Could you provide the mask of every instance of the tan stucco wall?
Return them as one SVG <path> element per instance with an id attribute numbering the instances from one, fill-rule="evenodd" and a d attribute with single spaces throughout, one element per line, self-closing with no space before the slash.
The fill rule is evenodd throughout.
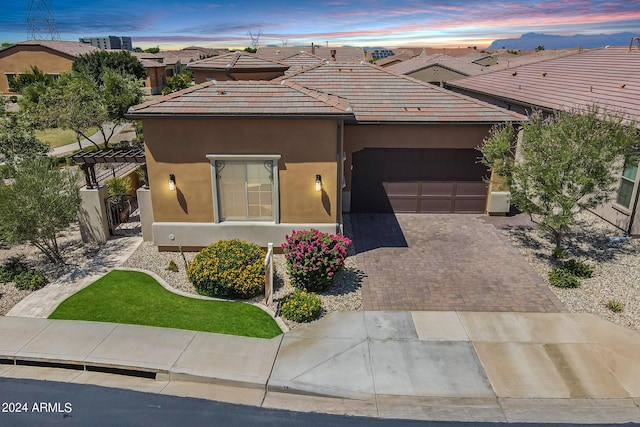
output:
<path id="1" fill-rule="evenodd" d="M 480 145 L 489 132 L 491 125 L 467 125 L 457 124 L 449 125 L 433 124 L 429 125 L 417 124 L 415 125 L 346 125 L 344 132 L 344 146 L 347 157 L 345 163 L 345 176 L 347 185 L 344 191 L 350 191 L 351 185 L 351 166 L 353 153 L 368 148 L 474 148 Z"/>
<path id="2" fill-rule="evenodd" d="M 146 70 L 147 76 L 144 83 L 146 91 L 150 94 L 156 95 L 161 93 L 162 90 L 166 84 L 165 69 L 161 67 L 147 67 Z"/>
<path id="3" fill-rule="evenodd" d="M 19 50 L 9 48 L 6 52 L 0 52 L 0 92 L 5 94 L 10 93 L 6 74 L 17 74 L 30 72 L 32 65 L 37 67 L 44 72 L 48 74 L 60 74 L 71 70 L 73 58 L 61 53 L 55 53 L 38 46 L 21 46 Z"/>
<path id="4" fill-rule="evenodd" d="M 284 72 L 265 71 L 243 72 L 233 72 L 227 73 L 223 71 L 203 70 L 193 70 L 194 79 L 196 84 L 202 83 L 214 79 L 218 81 L 222 81 L 235 80 L 239 81 L 256 80 L 261 80 L 268 81 L 284 75 Z"/>
<path id="5" fill-rule="evenodd" d="M 437 83 L 442 82 L 453 81 L 467 76 L 461 73 L 455 72 L 445 68 L 435 65 L 430 67 L 423 69 L 413 73 L 407 74 L 411 77 L 428 83 Z"/>
<path id="6" fill-rule="evenodd" d="M 280 223 L 335 223 L 339 217 L 337 199 L 337 158 L 338 124 L 336 120 L 224 119 L 143 119 L 149 180 L 152 197 L 154 222 L 215 222 L 214 213 L 211 163 L 205 156 L 209 154 L 280 154 L 281 158 L 278 164 L 279 171 Z M 175 174 L 177 191 L 171 192 L 168 188 L 168 174 Z M 322 174 L 323 192 L 315 192 L 315 174 Z"/>

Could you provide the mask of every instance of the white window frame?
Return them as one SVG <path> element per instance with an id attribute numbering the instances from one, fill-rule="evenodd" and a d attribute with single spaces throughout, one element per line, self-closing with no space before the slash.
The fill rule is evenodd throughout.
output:
<path id="1" fill-rule="evenodd" d="M 618 186 L 616 194 L 616 199 L 615 201 L 616 205 L 627 210 L 632 209 L 633 197 L 635 191 L 639 191 L 636 188 L 640 174 L 637 169 L 635 179 L 631 179 L 624 176 L 625 167 L 630 158 L 625 158 L 620 176 L 620 180 Z M 618 202 L 622 185 L 623 181 L 624 182 L 632 184 L 629 204 L 630 205 L 626 206 Z M 636 167 L 638 166 L 636 163 Z"/>
<path id="2" fill-rule="evenodd" d="M 232 222 L 245 223 L 272 223 L 279 224 L 279 190 L 278 165 L 281 155 L 275 154 L 245 155 L 213 154 L 205 155 L 211 164 L 211 168 L 214 211 L 214 222 L 217 224 L 222 223 L 220 212 L 221 208 L 218 191 L 218 177 L 216 167 L 216 161 L 246 162 L 265 161 L 272 161 L 273 186 L 272 191 L 272 207 L 273 221 L 236 220 Z"/>

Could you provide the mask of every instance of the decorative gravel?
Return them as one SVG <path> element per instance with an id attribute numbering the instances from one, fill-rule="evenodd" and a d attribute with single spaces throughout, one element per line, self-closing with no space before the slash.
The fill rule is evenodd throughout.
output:
<path id="1" fill-rule="evenodd" d="M 549 239 L 531 225 L 527 226 L 505 227 L 503 231 L 511 242 L 525 257 L 540 276 L 548 282 L 548 273 L 555 267 L 559 266 L 563 260 L 572 259 L 580 260 L 594 267 L 593 277 L 580 279 L 582 286 L 578 288 L 564 289 L 549 285 L 551 289 L 558 297 L 571 313 L 590 313 L 624 326 L 640 331 L 640 239 L 619 239 L 623 235 L 618 229 L 588 213 L 584 213 L 579 216 L 579 222 L 566 244 L 567 256 L 562 260 L 555 260 L 550 256 L 554 247 Z M 624 311 L 617 313 L 608 309 L 608 302 L 613 299 L 624 304 Z"/>
<path id="2" fill-rule="evenodd" d="M 66 230 L 59 235 L 58 243 L 66 264 L 53 264 L 38 250 L 30 244 L 23 244 L 12 247 L 0 246 L 0 264 L 3 264 L 12 257 L 17 257 L 32 268 L 42 271 L 49 282 L 53 282 L 59 278 L 90 261 L 100 249 L 100 245 L 90 245 L 82 242 L 78 224 L 74 223 Z M 15 288 L 14 283 L 10 282 L 5 284 L 0 284 L 0 315 L 4 315 L 16 304 L 32 292 Z"/>
<path id="3" fill-rule="evenodd" d="M 185 272 L 185 262 L 179 252 L 159 252 L 151 242 L 143 242 L 127 261 L 123 264 L 123 268 L 140 268 L 152 271 L 160 276 L 172 287 L 191 294 L 198 294 L 191 283 L 187 280 Z M 328 290 L 319 293 L 323 304 L 323 316 L 330 312 L 339 311 L 355 311 L 362 310 L 362 300 L 360 286 L 364 273 L 356 268 L 355 251 L 351 244 L 345 264 L 345 268 L 342 273 Z M 294 288 L 290 283 L 286 270 L 286 262 L 283 254 L 274 254 L 274 261 L 275 270 L 274 279 L 274 288 L 273 303 L 268 307 L 277 313 L 279 300 L 293 292 Z M 195 252 L 183 252 L 187 265 L 196 254 Z M 178 273 L 166 269 L 172 259 L 178 267 Z M 283 318 L 289 328 L 295 328 L 301 324 Z M 255 298 L 249 301 L 265 304 L 264 296 Z M 350 236 L 350 224 L 346 223 L 345 228 L 345 235 Z"/>

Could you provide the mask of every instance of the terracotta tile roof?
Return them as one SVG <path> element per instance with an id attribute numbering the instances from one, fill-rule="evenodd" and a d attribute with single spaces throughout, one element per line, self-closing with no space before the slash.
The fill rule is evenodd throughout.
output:
<path id="1" fill-rule="evenodd" d="M 567 56 L 458 80 L 451 82 L 449 86 L 479 93 L 492 95 L 503 99 L 547 109 L 568 109 L 596 104 L 603 107 L 624 112 L 640 123 L 640 50 L 635 48 L 630 52 L 628 47 L 611 47 L 585 51 Z"/>
<path id="2" fill-rule="evenodd" d="M 493 56 L 491 53 L 481 52 L 472 52 L 458 57 L 458 59 L 471 63 Z"/>
<path id="3" fill-rule="evenodd" d="M 514 121 L 524 120 L 523 116 L 494 106 L 417 80 L 409 77 L 396 74 L 386 69 L 366 63 L 357 64 L 325 63 L 316 67 L 273 80 L 292 82 L 347 99 L 353 108 L 356 120 L 360 122 L 455 122 L 476 123 Z"/>
<path id="4" fill-rule="evenodd" d="M 332 47 L 310 46 L 308 47 L 277 47 L 279 48 L 263 47 L 259 47 L 257 54 L 265 59 L 278 60 L 303 52 L 317 56 L 325 60 L 331 60 L 331 51 L 336 50 L 336 62 L 352 62 L 357 63 L 365 60 L 365 53 L 363 49 L 358 47 Z"/>
<path id="5" fill-rule="evenodd" d="M 20 49 L 20 46 L 40 46 L 65 54 L 75 58 L 80 55 L 91 53 L 99 49 L 86 43 L 67 41 L 37 40 L 28 40 L 13 45 L 4 50 L 3 53 L 6 53 L 10 51 Z"/>
<path id="6" fill-rule="evenodd" d="M 126 116 L 137 119 L 141 117 L 194 115 L 211 117 L 242 116 L 351 116 L 351 106 L 345 99 L 300 86 L 292 82 L 281 83 L 250 81 L 231 81 L 217 82 L 211 81 L 132 107 Z"/>
<path id="7" fill-rule="evenodd" d="M 387 66 L 389 64 L 393 64 L 397 62 L 400 62 L 405 61 L 412 58 L 413 56 L 414 55 L 400 54 L 396 54 L 385 58 L 382 58 L 376 61 L 375 64 L 376 65 L 383 67 Z"/>
<path id="8" fill-rule="evenodd" d="M 280 60 L 282 62 L 289 65 L 291 67 L 284 74 L 288 74 L 299 71 L 303 69 L 312 67 L 324 61 L 321 57 L 304 52 L 300 52 L 291 56 Z"/>
<path id="9" fill-rule="evenodd" d="M 480 74 L 486 71 L 486 67 L 446 55 L 439 54 L 415 57 L 399 63 L 391 65 L 385 68 L 391 71 L 401 74 L 411 74 L 433 66 L 441 66 L 450 70 L 469 76 Z"/>
<path id="10" fill-rule="evenodd" d="M 572 50 L 556 50 L 530 51 L 522 52 L 517 55 L 507 52 L 503 52 L 496 54 L 497 58 L 497 63 L 490 66 L 490 70 L 496 70 L 516 67 L 517 66 L 529 64 L 567 56 L 573 54 L 578 53 L 578 49 Z"/>
<path id="11" fill-rule="evenodd" d="M 208 70 L 275 70 L 285 70 L 289 68 L 288 65 L 278 61 L 268 60 L 247 52 L 231 52 L 231 53 L 204 59 L 187 64 L 187 69 Z"/>

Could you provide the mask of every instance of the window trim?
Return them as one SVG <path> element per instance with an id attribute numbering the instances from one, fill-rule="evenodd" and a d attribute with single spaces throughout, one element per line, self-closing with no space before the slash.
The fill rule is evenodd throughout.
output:
<path id="1" fill-rule="evenodd" d="M 209 154 L 205 157 L 210 161 L 211 167 L 212 185 L 214 212 L 214 223 L 219 224 L 226 221 L 221 221 L 220 208 L 220 203 L 218 191 L 218 179 L 216 171 L 216 161 L 233 161 L 240 162 L 263 161 L 272 161 L 273 184 L 272 195 L 272 201 L 273 223 L 280 224 L 279 215 L 279 186 L 278 165 L 281 155 L 277 154 L 234 155 L 228 154 Z M 253 222 L 268 223 L 271 221 L 258 221 L 248 220 L 244 221 L 240 220 L 233 222 L 242 223 L 249 223 Z"/>
<path id="2" fill-rule="evenodd" d="M 636 171 L 636 175 L 633 180 L 624 176 L 624 171 L 625 173 L 627 162 L 631 159 L 625 158 L 620 175 L 618 183 L 616 194 L 615 205 L 620 208 L 629 211 L 632 207 L 633 201 L 633 197 L 636 191 L 638 191 L 637 186 L 639 179 L 639 174 L 637 169 Z M 624 182 L 632 184 L 629 204 L 627 207 L 623 204 L 619 203 L 620 190 L 621 190 L 623 181 Z M 636 163 L 636 169 L 638 166 Z"/>

